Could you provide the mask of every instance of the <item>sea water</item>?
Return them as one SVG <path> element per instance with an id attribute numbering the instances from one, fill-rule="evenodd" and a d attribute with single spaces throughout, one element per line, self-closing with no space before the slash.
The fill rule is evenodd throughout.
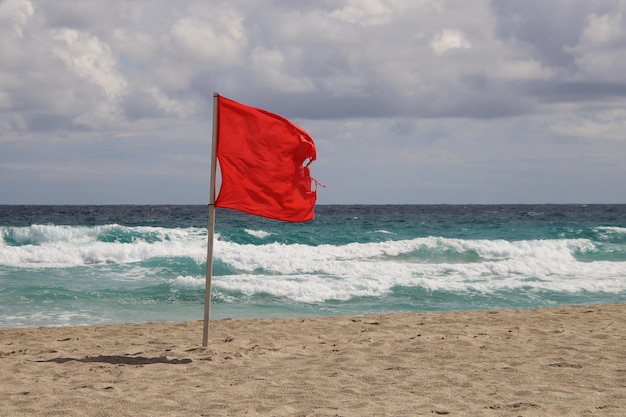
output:
<path id="1" fill-rule="evenodd" d="M 270 220 L 220 208 L 216 214 L 211 316 L 217 318 L 288 317 L 359 314 L 405 311 L 411 312 L 543 307 L 570 304 L 615 303 L 626 302 L 626 205 L 331 205 L 317 207 L 315 220 L 305 223 L 289 223 Z M 207 242 L 207 206 L 0 206 L 0 327 L 74 325 L 203 319 Z"/>

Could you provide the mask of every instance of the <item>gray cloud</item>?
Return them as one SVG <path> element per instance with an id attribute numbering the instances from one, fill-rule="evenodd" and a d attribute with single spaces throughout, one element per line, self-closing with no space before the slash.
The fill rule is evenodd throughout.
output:
<path id="1" fill-rule="evenodd" d="M 593 13 L 610 13 L 612 8 L 609 2 L 598 2 L 583 0 L 546 2 L 538 0 L 515 0 L 506 2 L 492 1 L 491 6 L 495 13 L 497 24 L 497 35 L 505 41 L 519 43 L 520 52 L 524 52 L 554 67 L 565 67 L 575 64 L 573 56 L 565 50 L 565 47 L 575 45 L 579 40 L 588 18 Z"/>
<path id="2" fill-rule="evenodd" d="M 112 191 L 96 194 L 79 187 L 70 200 L 106 203 L 108 194 L 117 202 L 205 202 L 205 195 L 195 189 L 207 173 L 209 156 L 197 158 L 210 139 L 213 92 L 284 115 L 314 133 L 320 157 L 313 166 L 314 174 L 329 187 L 320 192 L 320 202 L 479 202 L 624 200 L 610 188 L 625 175 L 626 123 L 626 2 L 620 0 L 514 1 L 438 1 L 386 0 L 325 2 L 273 1 L 262 5 L 245 1 L 135 1 L 3 0 L 0 4 L 0 164 L 0 203 L 61 202 L 77 176 Z M 90 176 L 95 168 L 117 179 L 125 174 L 125 188 L 107 187 L 106 175 Z M 161 187 L 146 187 L 150 177 L 166 171 L 170 176 L 159 177 Z M 564 186 L 568 178 L 582 186 Z M 36 189 L 59 190 L 37 195 Z"/>

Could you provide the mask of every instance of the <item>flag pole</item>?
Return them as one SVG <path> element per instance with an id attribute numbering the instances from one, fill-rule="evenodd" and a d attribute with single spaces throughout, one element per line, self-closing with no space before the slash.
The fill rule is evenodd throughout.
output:
<path id="1" fill-rule="evenodd" d="M 211 294 L 211 284 L 213 264 L 214 225 L 215 223 L 215 202 L 216 180 L 217 146 L 218 100 L 219 94 L 214 92 L 213 107 L 212 147 L 211 158 L 210 189 L 210 195 L 208 209 L 208 227 L 207 250 L 206 275 L 205 290 L 204 322 L 203 335 L 203 347 L 208 346 L 209 329 Z"/>

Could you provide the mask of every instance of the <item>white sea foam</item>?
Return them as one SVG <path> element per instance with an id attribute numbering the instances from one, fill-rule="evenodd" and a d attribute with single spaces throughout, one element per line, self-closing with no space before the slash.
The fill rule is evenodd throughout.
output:
<path id="1" fill-rule="evenodd" d="M 260 239 L 268 237 L 273 234 L 272 233 L 262 230 L 258 230 L 244 229 L 245 233 L 246 233 L 255 237 L 260 238 L 262 238 Z"/>
<path id="2" fill-rule="evenodd" d="M 626 227 L 608 226 L 600 226 L 595 228 L 596 230 L 600 230 L 605 231 L 617 233 L 626 234 Z"/>
<path id="3" fill-rule="evenodd" d="M 369 243 L 351 243 L 343 245 L 310 245 L 272 243 L 261 245 L 242 244 L 221 240 L 218 234 L 214 248 L 214 258 L 236 272 L 225 275 L 214 274 L 213 282 L 217 289 L 250 295 L 264 293 L 304 302 L 319 302 L 327 300 L 344 300 L 356 297 L 385 295 L 397 287 L 420 287 L 430 290 L 491 293 L 503 290 L 518 289 L 575 292 L 583 291 L 617 293 L 626 291 L 626 262 L 612 262 L 606 261 L 582 262 L 576 259 L 576 253 L 593 250 L 596 245 L 589 239 L 524 240 L 518 241 L 443 238 L 431 237 Z M 83 265 L 116 265 L 123 269 L 115 275 L 124 280 L 140 280 L 150 272 L 148 267 L 137 268 L 135 263 L 157 258 L 190 258 L 200 265 L 206 261 L 206 229 L 127 228 L 111 225 L 97 228 L 48 226 L 12 229 L 11 240 L 25 242 L 19 245 L 5 243 L 0 252 L 0 265 L 18 268 L 62 268 Z M 194 287 L 204 285 L 204 277 L 182 273 L 169 281 L 172 285 Z M 100 241 L 101 234 L 111 232 L 112 228 L 134 238 L 121 241 Z M 431 257 L 435 253 L 444 255 Z"/>
<path id="4" fill-rule="evenodd" d="M 597 234 L 599 240 L 603 241 L 612 242 L 623 242 L 626 238 L 626 227 L 606 226 L 595 227 L 594 229 Z"/>
<path id="5" fill-rule="evenodd" d="M 186 287 L 197 287 L 204 286 L 206 281 L 206 277 L 182 275 L 178 275 L 175 279 L 170 280 L 170 283 L 177 286 Z"/>
<path id="6" fill-rule="evenodd" d="M 468 240 L 429 237 L 408 240 L 390 241 L 374 243 L 352 243 L 340 246 L 329 245 L 311 246 L 296 244 L 287 245 L 279 243 L 273 243 L 265 245 L 242 245 L 230 242 L 217 242 L 215 250 L 216 256 L 226 263 L 242 271 L 253 271 L 259 269 L 283 274 L 320 271 L 331 274 L 343 265 L 351 265 L 347 269 L 352 268 L 354 263 L 368 265 L 368 268 L 393 263 L 388 259 L 404 254 L 409 254 L 418 250 L 432 250 L 438 248 L 447 248 L 457 253 L 476 253 L 483 260 L 493 260 L 522 259 L 526 260 L 543 259 L 547 261 L 576 261 L 572 253 L 577 249 L 583 248 L 592 243 L 584 239 L 509 242 L 502 240 L 495 241 L 485 240 Z M 403 266 L 406 262 L 395 262 Z"/>
<path id="7" fill-rule="evenodd" d="M 517 242 L 432 238 L 375 243 L 353 243 L 341 246 L 324 245 L 313 247 L 302 245 L 284 245 L 276 243 L 262 246 L 245 245 L 223 242 L 216 246 L 216 256 L 226 263 L 240 270 L 241 274 L 213 277 L 215 285 L 226 290 L 241 292 L 245 294 L 266 293 L 303 302 L 319 302 L 331 299 L 342 300 L 362 296 L 381 296 L 398 286 L 412 287 L 419 286 L 430 290 L 453 291 L 474 291 L 488 293 L 503 290 L 519 289 L 575 292 L 582 291 L 615 293 L 626 290 L 626 262 L 581 262 L 576 260 L 572 253 L 593 244 L 586 239 L 521 241 Z M 395 256 L 422 248 L 435 248 L 442 246 L 448 247 L 460 252 L 471 251 L 480 255 L 481 261 L 462 263 L 444 262 L 434 263 L 409 261 Z"/>
<path id="8" fill-rule="evenodd" d="M 21 245 L 10 245 L 6 244 L 7 228 L 2 231 L 4 244 L 0 256 L 0 265 L 35 268 L 40 267 L 50 267 L 59 268 L 82 265 L 114 263 L 121 264 L 137 262 L 160 257 L 190 257 L 200 262 L 206 262 L 206 230 L 193 228 L 185 229 L 172 229 L 148 227 L 125 227 L 114 225 L 88 227 L 41 225 L 34 225 L 30 227 L 18 228 L 10 228 L 11 239 Z M 114 229 L 118 229 L 127 236 L 127 241 L 120 242 L 116 241 L 111 242 L 97 240 L 104 234 Z M 146 240 L 141 236 L 150 237 Z"/>

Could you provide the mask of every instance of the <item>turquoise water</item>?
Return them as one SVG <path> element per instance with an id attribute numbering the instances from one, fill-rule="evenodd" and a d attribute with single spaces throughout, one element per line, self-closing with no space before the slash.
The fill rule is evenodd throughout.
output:
<path id="1" fill-rule="evenodd" d="M 573 304 L 626 302 L 626 205 L 471 205 L 379 206 L 317 206 L 315 220 L 307 223 L 284 223 L 226 210 L 217 210 L 211 317 L 292 317 L 312 315 L 336 315 L 404 311 L 436 311 L 538 307 Z M 207 234 L 207 210 L 205 206 L 0 206 L 0 326 L 49 326 L 202 319 L 203 313 Z"/>

